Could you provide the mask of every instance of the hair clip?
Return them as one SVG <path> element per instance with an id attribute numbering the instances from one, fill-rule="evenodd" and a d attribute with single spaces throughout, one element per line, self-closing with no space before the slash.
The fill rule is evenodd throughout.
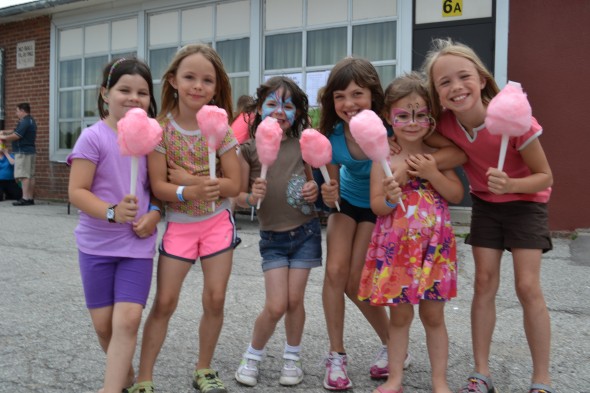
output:
<path id="1" fill-rule="evenodd" d="M 105 88 L 108 90 L 110 89 L 110 83 L 112 74 L 115 68 L 121 63 L 127 59 L 125 58 L 120 58 L 113 63 L 110 69 L 108 74 L 107 81 Z"/>

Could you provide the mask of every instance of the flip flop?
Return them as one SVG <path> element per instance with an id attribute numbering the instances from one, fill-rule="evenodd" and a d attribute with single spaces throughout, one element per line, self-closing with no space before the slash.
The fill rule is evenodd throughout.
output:
<path id="1" fill-rule="evenodd" d="M 554 393 L 554 392 L 553 388 L 547 385 L 541 384 L 532 384 L 530 388 L 530 389 L 529 393 Z"/>

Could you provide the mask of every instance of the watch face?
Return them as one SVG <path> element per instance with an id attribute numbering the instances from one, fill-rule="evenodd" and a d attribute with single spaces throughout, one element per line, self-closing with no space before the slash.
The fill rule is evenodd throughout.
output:
<path id="1" fill-rule="evenodd" d="M 114 218 L 115 213 L 114 208 L 110 207 L 107 211 L 107 219 L 113 220 L 112 219 Z"/>

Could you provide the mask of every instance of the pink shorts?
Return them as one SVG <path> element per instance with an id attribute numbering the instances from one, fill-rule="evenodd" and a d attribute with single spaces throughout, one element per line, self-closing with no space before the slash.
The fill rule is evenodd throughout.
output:
<path id="1" fill-rule="evenodd" d="M 172 258 L 188 262 L 194 264 L 199 257 L 203 259 L 217 255 L 235 247 L 240 243 L 240 239 L 238 238 L 235 223 L 232 214 L 227 210 L 206 220 L 192 223 L 183 223 L 169 222 L 161 242 L 159 249 L 160 254 Z"/>

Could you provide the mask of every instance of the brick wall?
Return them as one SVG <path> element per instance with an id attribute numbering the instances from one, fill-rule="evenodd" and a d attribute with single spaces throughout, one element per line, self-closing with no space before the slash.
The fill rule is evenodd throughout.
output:
<path id="1" fill-rule="evenodd" d="M 50 26 L 51 21 L 50 17 L 40 17 L 32 19 L 0 25 L 0 47 L 4 49 L 5 55 L 5 129 L 13 129 L 16 124 L 15 107 L 19 102 L 29 102 L 31 106 L 31 113 L 38 125 L 38 131 L 36 145 L 37 150 L 36 165 L 36 181 L 35 198 L 66 200 L 69 169 L 64 163 L 49 162 L 49 112 Z M 35 40 L 35 67 L 23 69 L 16 69 L 16 47 L 19 42 Z"/>

